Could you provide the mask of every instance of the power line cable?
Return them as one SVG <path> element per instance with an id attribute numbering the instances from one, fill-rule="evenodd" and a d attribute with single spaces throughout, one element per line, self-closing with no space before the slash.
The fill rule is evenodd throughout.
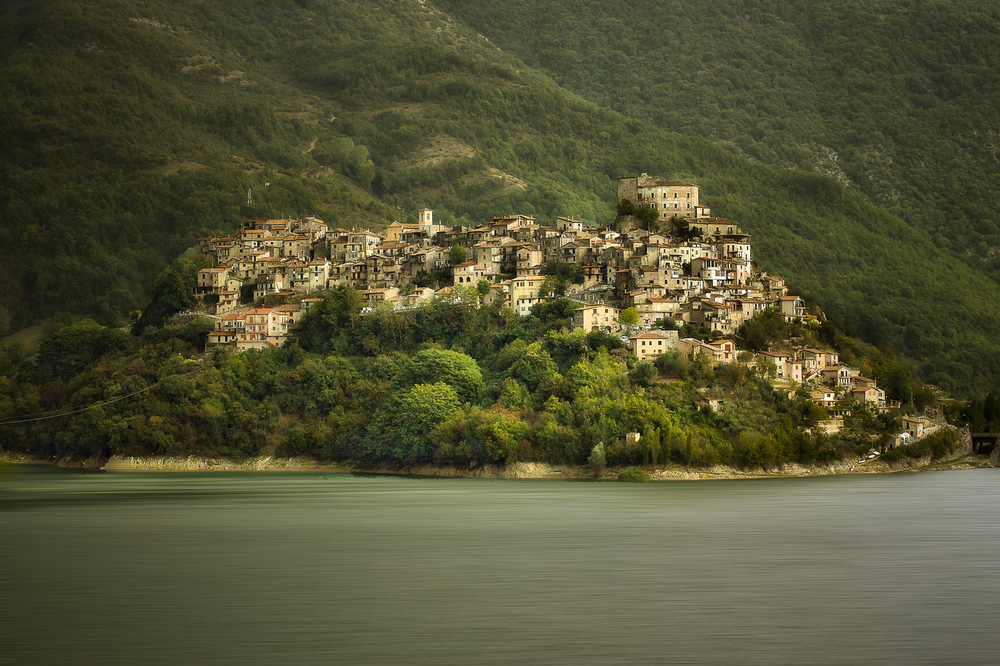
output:
<path id="1" fill-rule="evenodd" d="M 145 388 L 126 395 L 117 397 L 78 409 L 41 416 L 9 421 L 0 422 L 0 426 L 34 422 L 67 416 L 83 412 L 101 407 L 130 398 L 142 393 L 147 392 L 158 386 L 164 378 Z M 170 376 L 190 377 L 201 370 L 197 370 L 183 375 L 172 375 Z"/>

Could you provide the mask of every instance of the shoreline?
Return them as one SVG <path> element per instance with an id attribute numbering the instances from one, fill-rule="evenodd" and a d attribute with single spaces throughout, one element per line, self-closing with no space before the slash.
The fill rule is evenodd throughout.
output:
<path id="1" fill-rule="evenodd" d="M 956 451 L 953 457 L 946 460 L 931 461 L 929 457 L 887 463 L 878 459 L 859 464 L 855 461 L 838 461 L 822 465 L 804 465 L 788 463 L 769 469 L 746 470 L 720 465 L 709 468 L 691 468 L 673 465 L 658 467 L 628 467 L 607 469 L 598 477 L 589 466 L 522 462 L 503 465 L 487 465 L 473 469 L 464 469 L 447 466 L 422 465 L 398 469 L 389 467 L 363 467 L 342 463 L 326 463 L 307 458 L 276 458 L 264 456 L 239 462 L 223 459 L 192 457 L 113 457 L 107 460 L 38 460 L 29 456 L 6 453 L 0 455 L 0 462 L 16 465 L 31 465 L 83 469 L 108 473 L 133 472 L 298 472 L 368 476 L 387 476 L 429 478 L 449 478 L 573 480 L 618 481 L 618 472 L 641 468 L 649 477 L 649 481 L 682 481 L 772 478 L 800 478 L 866 474 L 883 474 L 960 469 L 990 468 L 995 466 L 989 457 Z"/>

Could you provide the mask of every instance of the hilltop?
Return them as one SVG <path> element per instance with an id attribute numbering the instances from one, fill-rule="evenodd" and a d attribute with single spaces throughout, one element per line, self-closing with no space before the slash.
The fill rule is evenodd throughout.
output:
<path id="1" fill-rule="evenodd" d="M 990 340 L 1000 321 L 991 272 L 963 256 L 966 231 L 916 223 L 917 209 L 956 220 L 949 207 L 932 207 L 911 193 L 956 192 L 946 181 L 988 148 L 993 118 L 971 97 L 953 96 L 951 115 L 982 124 L 987 138 L 948 154 L 935 169 L 935 144 L 903 160 L 943 179 L 913 179 L 913 189 L 895 187 L 914 172 L 882 169 L 875 157 L 896 155 L 880 145 L 855 160 L 845 147 L 836 173 L 822 145 L 842 154 L 836 141 L 818 142 L 791 128 L 777 141 L 758 124 L 779 116 L 802 128 L 808 118 L 757 102 L 754 124 L 725 127 L 726 113 L 709 113 L 697 94 L 672 94 L 670 119 L 649 111 L 660 89 L 620 95 L 601 74 L 587 89 L 553 58 L 534 55 L 486 22 L 445 2 L 308 0 L 266 3 L 111 1 L 96 7 L 74 0 L 4 3 L 0 32 L 9 46 L 2 60 L 4 153 L 0 174 L 3 210 L 0 333 L 14 331 L 58 313 L 89 314 L 108 324 L 121 322 L 146 301 L 157 273 L 202 235 L 233 232 L 245 219 L 316 216 L 341 227 L 389 225 L 431 204 L 446 224 L 477 224 L 498 214 L 568 215 L 594 226 L 614 218 L 614 177 L 646 171 L 698 182 L 713 193 L 708 205 L 760 237 L 760 259 L 819 298 L 827 311 L 921 370 L 923 376 L 943 386 L 973 390 L 991 386 L 1000 370 L 1000 354 Z M 655 50 L 634 25 L 623 23 L 610 31 L 636 64 Z M 936 54 L 988 97 L 988 67 Z M 769 69 L 764 55 L 736 87 L 756 90 Z M 959 43 L 970 22 L 939 25 L 941 43 Z M 982 181 L 960 198 L 982 220 Z M 583 54 L 592 26 L 566 18 Z M 837 50 L 813 54 L 814 66 L 836 62 Z M 994 245 L 989 227 L 974 226 L 988 249 Z M 873 174 L 889 174 L 864 187 L 862 164 Z M 593 17 L 591 10 L 576 2 L 576 18 Z M 831 136 L 845 128 L 831 121 L 824 129 Z M 980 22 L 988 32 L 996 17 L 986 13 Z M 718 25 L 740 24 L 722 11 Z M 706 73 L 727 71 L 704 59 Z M 860 106 L 877 91 L 873 88 L 852 103 Z M 898 206 L 881 194 L 897 191 Z M 517 3 L 494 3 L 494 8 L 518 8 Z M 790 25 L 794 16 L 773 12 Z M 777 158 L 761 149 L 773 143 Z"/>
<path id="2" fill-rule="evenodd" d="M 235 235 L 199 238 L 197 255 L 174 262 L 157 277 L 153 298 L 128 333 L 85 320 L 56 331 L 0 380 L 0 428 L 6 448 L 18 454 L 99 466 L 111 459 L 154 457 L 151 466 L 176 465 L 179 458 L 227 458 L 227 466 L 264 465 L 304 456 L 372 471 L 490 475 L 510 472 L 525 462 L 567 466 L 568 473 L 617 474 L 620 479 L 675 478 L 677 466 L 705 469 L 721 465 L 770 473 L 803 468 L 865 467 L 880 460 L 940 459 L 956 449 L 987 449 L 989 437 L 970 442 L 969 429 L 945 429 L 937 395 L 886 354 L 851 338 L 752 260 L 752 242 L 736 221 L 710 216 L 696 184 L 644 175 L 618 179 L 619 213 L 614 228 L 593 229 L 565 216 L 547 224 L 527 215 L 499 216 L 486 226 L 449 228 L 435 223 L 432 209 L 422 209 L 416 224 L 391 224 L 382 235 L 363 229 L 331 228 L 318 218 L 253 220 Z M 948 403 L 949 419 L 973 424 L 975 433 L 997 427 L 998 402 L 991 396 L 966 406 Z"/>

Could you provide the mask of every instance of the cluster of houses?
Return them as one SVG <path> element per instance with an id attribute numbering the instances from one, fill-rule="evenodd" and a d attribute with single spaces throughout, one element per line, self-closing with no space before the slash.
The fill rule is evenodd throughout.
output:
<path id="1" fill-rule="evenodd" d="M 874 382 L 839 364 L 834 351 L 765 352 L 750 359 L 738 353 L 730 337 L 745 322 L 764 309 L 776 309 L 789 320 L 811 318 L 801 298 L 788 295 L 784 280 L 753 268 L 750 238 L 735 221 L 711 216 L 709 209 L 699 204 L 696 184 L 641 175 L 618 180 L 618 201 L 628 201 L 634 209 L 655 209 L 656 221 L 643 223 L 652 216 L 620 215 L 610 227 L 594 228 L 566 216 L 545 225 L 523 214 L 498 217 L 478 227 L 451 227 L 435 222 L 432 209 L 420 210 L 416 224 L 391 223 L 381 234 L 365 229 L 330 228 L 318 218 L 255 221 L 232 236 L 200 238 L 197 249 L 212 259 L 213 267 L 199 271 L 196 292 L 207 312 L 216 318 L 216 330 L 209 335 L 208 346 L 229 345 L 239 350 L 281 345 L 313 301 L 306 294 L 346 284 L 363 293 L 369 307 L 409 308 L 434 298 L 500 303 L 525 317 L 539 301 L 553 295 L 551 279 L 542 273 L 553 263 L 572 266 L 575 278 L 564 294 L 579 303 L 574 324 L 586 330 L 625 334 L 633 356 L 645 360 L 674 349 L 692 358 L 703 355 L 715 362 L 745 362 L 773 370 L 774 380 L 816 386 L 813 399 L 834 412 L 846 392 L 857 400 L 885 406 L 885 395 Z M 713 342 L 679 338 L 677 330 L 657 330 L 661 319 L 675 329 L 687 324 L 723 338 Z M 248 308 L 240 303 L 253 301 L 294 303 Z M 450 276 L 450 283 L 435 289 L 426 286 L 442 276 Z"/>

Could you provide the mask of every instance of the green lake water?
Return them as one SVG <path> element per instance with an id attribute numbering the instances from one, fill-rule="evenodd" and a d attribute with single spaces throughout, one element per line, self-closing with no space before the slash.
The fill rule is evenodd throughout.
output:
<path id="1" fill-rule="evenodd" d="M 4 546 L 0 664 L 130 664 L 171 663 L 274 664 L 996 664 L 1000 658 L 1000 469 L 899 475 L 636 484 L 338 477 L 311 474 L 71 474 L 28 470 L 4 479 L 0 491 L 0 523 Z"/>

